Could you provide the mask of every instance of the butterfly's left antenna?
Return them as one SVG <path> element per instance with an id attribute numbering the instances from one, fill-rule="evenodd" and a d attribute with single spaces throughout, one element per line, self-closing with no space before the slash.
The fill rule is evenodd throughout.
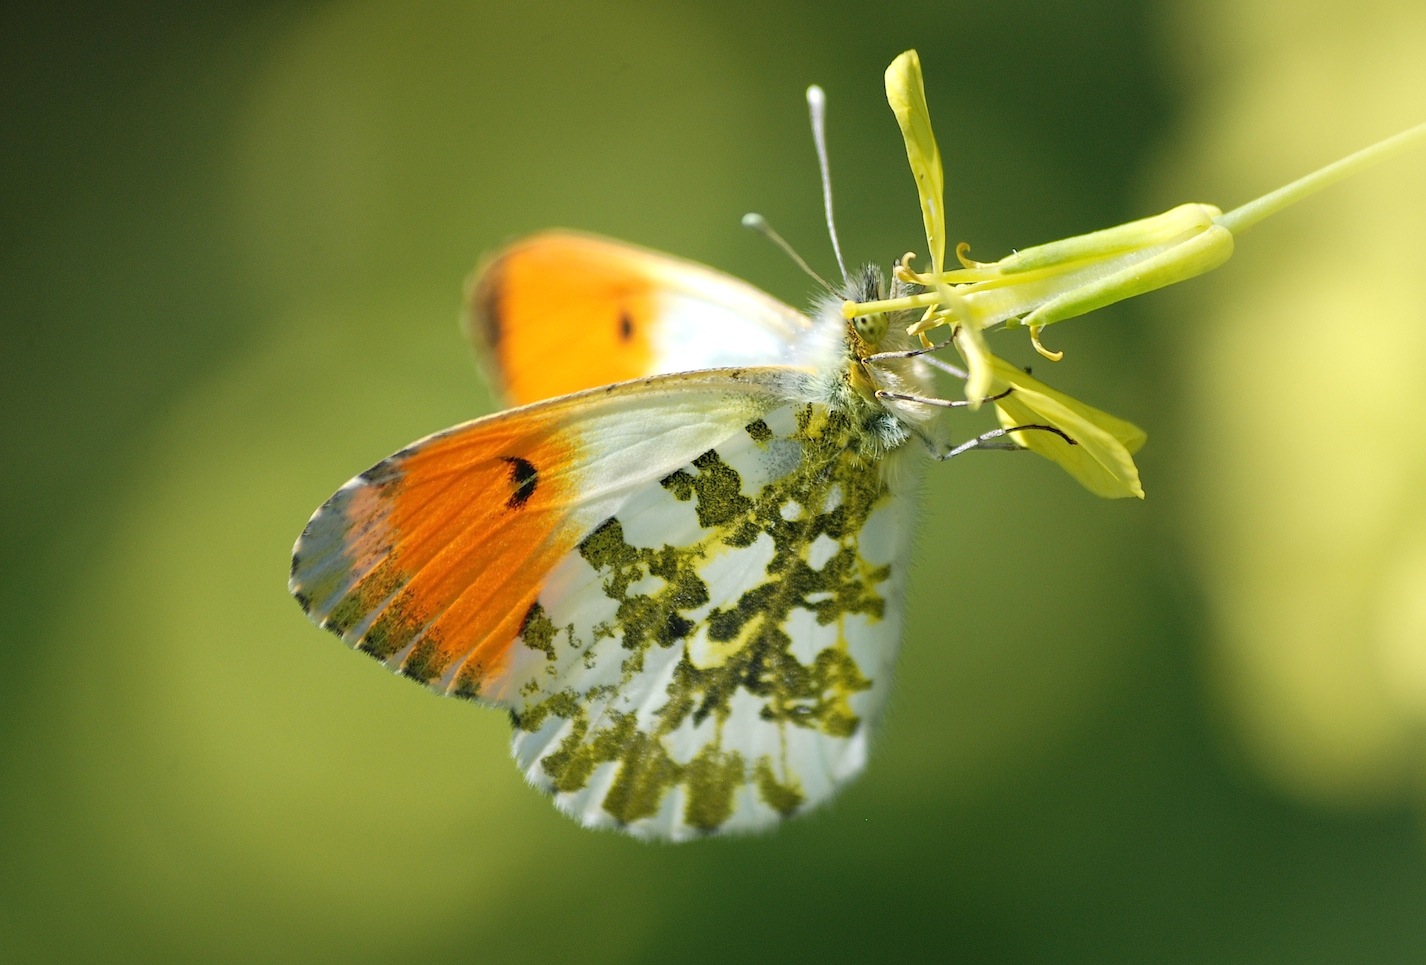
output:
<path id="1" fill-rule="evenodd" d="M 776 245 L 786 254 L 806 273 L 823 287 L 828 293 L 833 293 L 837 290 L 808 264 L 800 255 L 767 221 L 761 214 L 751 212 L 744 215 L 741 220 L 742 226 L 758 232 Z"/>
<path id="2" fill-rule="evenodd" d="M 845 281 L 849 278 L 841 250 L 833 216 L 833 206 L 828 153 L 826 145 L 825 128 L 826 96 L 821 87 L 813 84 L 807 90 L 806 94 L 822 181 L 826 222 L 837 262 Z"/>

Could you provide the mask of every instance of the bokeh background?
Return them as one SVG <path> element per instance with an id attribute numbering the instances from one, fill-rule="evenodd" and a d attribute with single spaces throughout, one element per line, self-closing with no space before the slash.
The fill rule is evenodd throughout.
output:
<path id="1" fill-rule="evenodd" d="M 918 208 L 880 76 L 896 52 L 919 46 L 947 169 L 952 230 L 982 257 L 1203 199 L 1228 207 L 1426 116 L 1426 8 L 1413 0 L 1231 0 L 858 4 L 807 0 L 262 3 L 6 6 L 0 30 L 0 399 L 3 409 L 0 737 L 0 960 L 695 962 L 920 960 L 1100 962 L 1420 961 L 1426 958 L 1426 500 L 1426 154 L 1402 158 L 1252 230 L 1222 271 L 1047 332 L 1068 359 L 1035 374 L 1148 428 L 1145 502 L 1099 502 L 1039 459 L 980 453 L 935 468 L 929 479 L 899 683 L 867 773 L 831 807 L 766 837 L 661 848 L 579 829 L 524 786 L 508 760 L 502 715 L 427 695 L 309 626 L 284 590 L 290 544 L 314 507 L 353 473 L 412 439 L 492 407 L 455 325 L 463 276 L 502 240 L 553 224 L 598 231 L 708 262 L 802 304 L 808 283 L 737 218 L 758 209 L 825 269 L 829 264 L 802 89 L 825 85 L 842 236 L 852 258 L 885 262 L 920 243 Z"/>

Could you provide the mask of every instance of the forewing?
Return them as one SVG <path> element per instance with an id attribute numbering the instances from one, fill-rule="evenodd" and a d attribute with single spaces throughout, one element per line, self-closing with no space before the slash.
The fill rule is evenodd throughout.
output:
<path id="1" fill-rule="evenodd" d="M 869 731 L 885 700 L 900 629 L 900 602 L 911 523 L 907 468 L 865 457 L 849 417 L 807 401 L 807 375 L 795 370 L 772 368 L 661 376 L 508 411 L 427 437 L 353 479 L 317 511 L 295 546 L 290 589 L 315 621 L 405 675 L 443 691 L 508 708 L 515 726 L 514 753 L 526 776 L 581 822 L 665 840 L 761 828 L 821 803 L 864 766 Z"/>
<path id="2" fill-rule="evenodd" d="M 509 404 L 520 405 L 590 388 L 651 375 L 721 367 L 799 363 L 811 325 L 802 314 L 748 284 L 695 263 L 606 239 L 570 232 L 545 232 L 514 243 L 486 262 L 467 287 L 466 332 L 492 372 L 496 386 Z"/>
<path id="3" fill-rule="evenodd" d="M 404 674 L 446 691 L 514 706 L 508 671 L 515 642 L 548 573 L 602 522 L 623 507 L 634 494 L 721 442 L 799 390 L 804 375 L 786 369 L 751 369 L 656 377 L 503 412 L 438 433 L 407 447 L 348 482 L 315 513 L 295 545 L 289 588 L 314 621 Z"/>
<path id="4" fill-rule="evenodd" d="M 510 664 L 509 683 L 516 693 L 514 752 L 531 783 L 551 791 L 558 806 L 587 825 L 618 827 L 642 837 L 672 839 L 766 827 L 824 801 L 864 766 L 869 732 L 885 701 L 899 636 L 905 560 L 911 529 L 910 477 L 859 456 L 856 437 L 844 416 L 810 404 L 782 406 L 672 471 L 639 487 L 556 564 L 528 611 Z"/>

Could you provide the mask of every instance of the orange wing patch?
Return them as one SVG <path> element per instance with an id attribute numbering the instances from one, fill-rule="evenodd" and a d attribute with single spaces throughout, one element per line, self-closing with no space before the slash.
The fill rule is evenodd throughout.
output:
<path id="1" fill-rule="evenodd" d="M 573 434 L 560 431 L 556 418 L 475 422 L 432 437 L 383 461 L 340 490 L 313 518 L 298 545 L 292 579 L 309 611 L 328 629 L 415 679 L 472 698 L 488 690 L 507 670 L 511 646 L 536 599 L 542 576 L 577 543 L 580 533 L 570 523 L 567 510 L 574 483 L 570 473 L 578 444 Z"/>
<path id="2" fill-rule="evenodd" d="M 647 258 L 636 250 L 577 235 L 550 232 L 520 241 L 486 264 L 468 286 L 466 324 L 471 337 L 486 344 L 494 355 L 497 386 L 513 406 L 649 375 L 655 352 L 650 336 L 657 308 L 656 284 L 644 268 Z"/>

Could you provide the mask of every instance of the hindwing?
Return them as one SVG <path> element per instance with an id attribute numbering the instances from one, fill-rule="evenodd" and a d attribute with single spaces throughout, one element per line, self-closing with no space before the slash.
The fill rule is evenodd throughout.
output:
<path id="1" fill-rule="evenodd" d="M 552 792 L 559 807 L 590 826 L 618 826 L 641 836 L 679 839 L 712 832 L 761 828 L 820 803 L 864 766 L 869 730 L 884 704 L 897 645 L 911 501 L 891 488 L 882 467 L 860 456 L 845 416 L 809 402 L 776 409 L 664 477 L 641 486 L 618 511 L 596 525 L 552 570 L 525 617 L 510 670 L 516 757 L 531 782 Z"/>

